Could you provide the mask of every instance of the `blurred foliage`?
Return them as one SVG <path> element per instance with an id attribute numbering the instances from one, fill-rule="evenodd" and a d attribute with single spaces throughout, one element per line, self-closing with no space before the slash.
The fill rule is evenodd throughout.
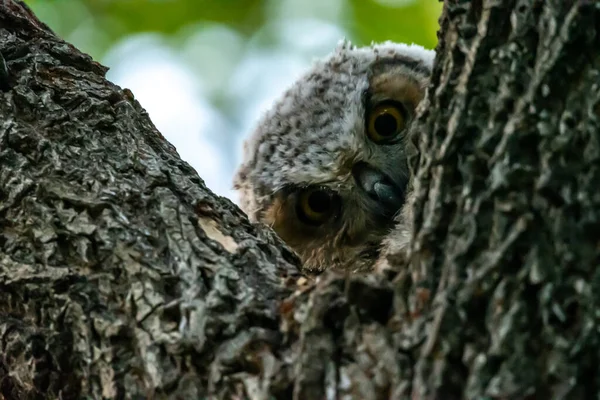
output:
<path id="1" fill-rule="evenodd" d="M 209 22 L 224 24 L 245 36 L 250 36 L 262 27 L 269 19 L 290 17 L 291 12 L 275 14 L 273 10 L 281 10 L 283 5 L 293 10 L 293 15 L 327 19 L 336 24 L 349 34 L 349 38 L 358 44 L 367 44 L 373 41 L 392 40 L 402 42 L 415 42 L 431 48 L 436 44 L 437 21 L 441 10 L 441 3 L 435 0 L 321 0 L 317 1 L 303 0 L 252 0 L 25 0 L 35 13 L 59 35 L 98 59 L 121 37 L 142 32 L 156 32 L 172 36 L 188 25 Z M 340 8 L 338 13 L 331 13 L 331 8 Z"/>
<path id="2" fill-rule="evenodd" d="M 107 78 L 120 86 L 130 88 L 164 136 L 176 147 L 181 157 L 195 168 L 213 191 L 232 198 L 231 177 L 239 160 L 242 138 L 247 135 L 262 112 L 315 58 L 325 56 L 344 37 L 359 45 L 390 40 L 398 42 L 417 43 L 429 48 L 435 47 L 441 4 L 435 0 L 25 0 L 39 18 L 64 39 L 110 68 Z"/>

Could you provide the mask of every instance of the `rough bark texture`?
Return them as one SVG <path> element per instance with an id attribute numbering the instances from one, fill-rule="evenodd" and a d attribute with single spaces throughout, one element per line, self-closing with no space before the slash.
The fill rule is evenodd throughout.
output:
<path id="1" fill-rule="evenodd" d="M 600 250 L 600 28 L 598 3 L 587 1 L 448 1 L 441 19 L 439 53 L 424 113 L 413 128 L 419 133 L 414 238 L 408 264 L 391 273 L 349 277 L 326 273 L 314 283 L 298 276 L 296 258 L 268 228 L 251 226 L 233 203 L 213 195 L 156 130 L 132 94 L 104 80 L 105 69 L 58 38 L 17 0 L 2 0 L 0 10 L 0 398 L 257 399 L 445 399 L 596 398 L 600 387 L 599 276 Z"/>
<path id="2" fill-rule="evenodd" d="M 238 208 L 229 201 L 212 194 L 151 123 L 147 115 L 128 90 L 122 90 L 104 79 L 106 69 L 55 36 L 19 2 L 0 1 L 0 51 L 7 63 L 9 89 L 0 93 L 0 393 L 7 399 L 42 398 L 176 398 L 197 399 L 214 390 L 226 399 L 225 392 L 235 390 L 235 373 L 256 372 L 259 360 L 248 359 L 247 347 L 258 357 L 279 341 L 279 300 L 290 294 L 285 282 L 297 275 L 297 259 L 270 230 L 252 227 Z"/>
<path id="3" fill-rule="evenodd" d="M 518 399 L 580 399 L 597 398 L 600 391 L 600 313 L 600 136 L 600 1 L 533 0 L 449 2 L 443 22 L 439 61 L 434 76 L 428 112 L 415 129 L 424 133 L 418 172 L 415 212 L 417 229 L 410 266 L 412 290 L 406 292 L 411 313 L 419 312 L 427 323 L 427 340 L 419 350 L 412 390 L 419 397 Z M 418 299 L 424 290 L 429 300 L 422 312 Z"/>

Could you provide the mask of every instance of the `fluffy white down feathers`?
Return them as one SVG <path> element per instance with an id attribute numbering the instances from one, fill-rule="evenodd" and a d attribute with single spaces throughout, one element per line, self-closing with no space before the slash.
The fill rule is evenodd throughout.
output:
<path id="1" fill-rule="evenodd" d="M 361 189 L 360 169 L 365 167 L 378 173 L 383 183 L 404 194 L 393 209 L 398 216 L 407 192 L 406 140 L 401 140 L 406 133 L 408 123 L 414 117 L 417 103 L 423 97 L 436 53 L 420 46 L 387 42 L 359 48 L 344 39 L 330 55 L 318 61 L 290 87 L 280 97 L 262 117 L 254 131 L 244 145 L 243 161 L 234 179 L 234 187 L 239 191 L 241 206 L 251 220 L 270 224 L 303 259 L 307 270 L 334 268 L 361 270 L 375 261 L 385 235 L 392 230 L 392 221 L 389 202 L 383 208 L 381 199 Z M 335 210 L 317 227 L 298 216 L 299 195 L 309 188 L 314 192 L 318 190 L 335 200 Z M 391 130 L 396 129 L 398 138 L 381 143 L 375 142 L 369 130 L 386 128 L 386 121 Z M 391 114 L 385 115 L 381 104 L 393 109 Z M 374 120 L 374 111 L 385 119 Z M 322 209 L 324 204 L 315 206 Z"/>

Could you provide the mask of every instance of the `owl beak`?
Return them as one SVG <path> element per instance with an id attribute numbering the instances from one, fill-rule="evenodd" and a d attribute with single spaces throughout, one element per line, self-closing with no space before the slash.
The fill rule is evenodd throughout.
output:
<path id="1" fill-rule="evenodd" d="M 359 162 L 353 166 L 352 173 L 357 184 L 369 198 L 376 201 L 376 205 L 373 210 L 374 213 L 385 217 L 393 217 L 400 209 L 404 201 L 405 194 L 405 190 L 381 171 L 363 162 Z"/>

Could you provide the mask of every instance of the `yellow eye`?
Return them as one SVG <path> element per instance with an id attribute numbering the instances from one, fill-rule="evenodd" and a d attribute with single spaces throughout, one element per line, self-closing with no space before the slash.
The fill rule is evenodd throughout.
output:
<path id="1" fill-rule="evenodd" d="M 400 106 L 394 104 L 386 103 L 377 106 L 371 111 L 368 118 L 367 131 L 369 138 L 376 143 L 382 143 L 391 141 L 397 137 L 399 133 L 404 130 L 406 121 L 404 111 Z"/>
<path id="2" fill-rule="evenodd" d="M 306 189 L 299 194 L 297 206 L 297 211 L 299 219 L 307 224 L 316 225 L 322 224 L 332 216 L 336 210 L 337 203 L 336 198 L 334 195 L 325 190 L 312 188 L 313 189 Z"/>

